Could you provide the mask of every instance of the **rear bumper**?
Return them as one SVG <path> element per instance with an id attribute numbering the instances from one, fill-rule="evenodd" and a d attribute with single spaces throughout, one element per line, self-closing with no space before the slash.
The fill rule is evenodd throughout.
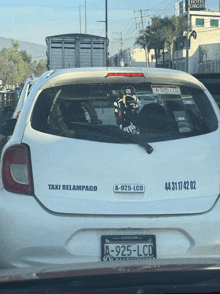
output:
<path id="1" fill-rule="evenodd" d="M 101 235 L 131 235 L 154 234 L 156 237 L 156 242 L 157 258 L 185 258 L 220 257 L 220 201 L 217 201 L 214 207 L 209 211 L 202 214 L 175 216 L 166 216 L 116 217 L 64 215 L 52 213 L 48 211 L 38 203 L 34 197 L 21 195 L 10 193 L 2 189 L 0 192 L 0 249 L 1 259 L 14 265 L 20 267 L 53 264 L 63 264 L 83 262 L 97 262 L 101 260 Z"/>

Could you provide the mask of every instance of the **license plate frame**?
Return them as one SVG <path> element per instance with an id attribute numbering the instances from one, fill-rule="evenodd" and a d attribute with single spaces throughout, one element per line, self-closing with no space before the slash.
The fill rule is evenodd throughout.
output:
<path id="1" fill-rule="evenodd" d="M 157 258 L 156 249 L 156 235 L 101 235 L 101 261 L 107 261 L 130 260 L 138 260 L 155 259 Z"/>

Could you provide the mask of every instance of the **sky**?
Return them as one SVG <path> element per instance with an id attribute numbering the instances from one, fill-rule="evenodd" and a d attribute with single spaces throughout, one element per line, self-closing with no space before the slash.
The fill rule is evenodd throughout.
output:
<path id="1" fill-rule="evenodd" d="M 80 33 L 80 17 L 79 9 L 81 9 L 81 33 L 85 33 L 85 2 L 86 4 L 87 33 L 105 37 L 105 0 L 65 0 L 61 1 L 51 0 L 46 1 L 40 0 L 34 2 L 23 0 L 18 1 L 8 0 L 6 1 L 0 1 L 0 37 L 11 38 L 17 40 L 45 45 L 45 38 L 52 35 L 74 33 Z M 174 5 L 178 0 L 156 0 L 152 1 L 140 0 L 107 0 L 108 12 L 108 23 L 109 51 L 111 55 L 116 54 L 120 46 L 124 49 L 130 47 L 134 47 L 135 40 L 139 34 L 141 27 L 141 17 L 140 9 L 143 10 L 144 24 L 146 27 L 150 22 L 151 17 L 155 15 L 160 17 L 174 15 Z M 220 0 L 206 0 L 206 8 L 212 11 L 219 11 L 219 6 Z M 121 44 L 121 36 L 124 43 Z"/>

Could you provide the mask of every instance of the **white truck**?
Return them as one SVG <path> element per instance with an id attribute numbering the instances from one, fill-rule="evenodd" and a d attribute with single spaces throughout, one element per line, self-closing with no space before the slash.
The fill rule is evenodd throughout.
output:
<path id="1" fill-rule="evenodd" d="M 107 66 L 107 60 L 108 56 L 107 53 L 108 43 L 108 39 L 104 37 L 94 35 L 86 34 L 64 34 L 51 36 L 46 37 L 47 53 L 47 64 L 48 70 L 52 70 L 65 68 L 84 67 L 98 67 Z"/>

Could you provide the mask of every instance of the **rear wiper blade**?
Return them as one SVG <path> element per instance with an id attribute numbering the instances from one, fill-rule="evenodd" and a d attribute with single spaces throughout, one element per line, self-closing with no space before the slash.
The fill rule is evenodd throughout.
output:
<path id="1" fill-rule="evenodd" d="M 153 152 L 153 148 L 150 144 L 145 141 L 145 139 L 141 138 L 141 136 L 137 134 L 131 134 L 121 130 L 118 128 L 113 128 L 106 126 L 105 125 L 105 129 L 109 129 L 111 133 L 112 131 L 116 134 L 118 134 L 123 137 L 122 138 L 127 140 L 129 142 L 134 143 L 142 147 L 146 150 L 148 154 L 151 154 Z"/>
<path id="2" fill-rule="evenodd" d="M 114 127 L 106 125 L 95 125 L 84 123 L 72 123 L 73 126 L 80 126 L 80 124 L 83 128 L 92 130 L 97 131 L 98 131 L 101 133 L 114 136 L 116 135 L 120 137 L 127 142 L 132 143 L 134 143 L 142 147 L 146 150 L 148 154 L 151 154 L 153 151 L 153 147 L 137 134 L 131 134 Z"/>
<path id="3" fill-rule="evenodd" d="M 131 136 L 130 138 L 132 141 L 133 142 L 144 148 L 147 152 L 149 154 L 151 154 L 153 151 L 153 147 L 138 135 L 129 135 Z"/>

